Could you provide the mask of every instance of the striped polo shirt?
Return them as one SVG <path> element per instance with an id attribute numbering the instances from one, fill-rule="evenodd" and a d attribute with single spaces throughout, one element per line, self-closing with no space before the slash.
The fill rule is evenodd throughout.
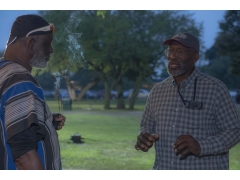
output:
<path id="1" fill-rule="evenodd" d="M 11 153 L 11 149 L 7 142 L 10 138 L 19 133 L 29 128 L 32 123 L 34 123 L 40 126 L 40 128 L 37 133 L 43 134 L 43 138 L 38 142 L 37 152 L 42 162 L 44 169 L 48 170 L 61 169 L 60 149 L 59 145 L 58 136 L 56 131 L 52 123 L 52 115 L 49 108 L 46 103 L 44 99 L 43 90 L 35 79 L 24 67 L 17 63 L 10 61 L 2 59 L 0 62 L 0 169 L 5 169 L 12 170 L 17 169 L 12 157 Z"/>

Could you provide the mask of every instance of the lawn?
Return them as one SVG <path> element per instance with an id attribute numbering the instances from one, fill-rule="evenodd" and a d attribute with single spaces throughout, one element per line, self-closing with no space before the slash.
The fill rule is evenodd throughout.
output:
<path id="1" fill-rule="evenodd" d="M 92 169 L 99 170 L 106 169 L 110 170 L 115 169 L 115 170 L 122 169 L 120 170 L 129 169 L 151 169 L 154 157 L 154 150 L 147 153 L 139 152 L 134 149 L 139 125 L 139 116 L 127 116 L 114 113 L 109 113 L 106 115 L 95 113 L 89 114 L 84 112 L 77 114 L 66 114 L 67 119 L 66 126 L 59 133 L 59 139 L 60 141 L 63 169 Z M 74 143 L 70 140 L 71 136 L 76 133 L 80 134 L 83 138 L 84 143 L 80 143 L 78 144 Z"/>
<path id="2" fill-rule="evenodd" d="M 114 109 L 106 110 L 103 109 L 102 101 L 98 100 L 94 101 L 84 101 L 76 103 L 74 101 L 72 111 L 63 111 L 63 113 L 67 118 L 66 124 L 62 130 L 58 131 L 60 143 L 62 160 L 62 165 L 64 170 L 148 170 L 152 169 L 155 153 L 153 147 L 147 152 L 136 151 L 134 147 L 138 133 L 140 117 L 144 107 L 144 101 L 137 101 L 136 106 L 136 110 L 118 110 Z M 236 169 L 240 169 L 240 163 L 239 159 L 240 155 L 240 143 L 230 150 L 230 169 L 234 170 Z M 76 144 L 71 141 L 71 136 L 76 133 L 80 134 L 83 138 L 83 143 Z M 58 103 L 55 101 L 48 101 L 50 108 L 53 112 L 58 112 Z M 116 102 L 112 101 L 113 105 L 114 106 Z"/>

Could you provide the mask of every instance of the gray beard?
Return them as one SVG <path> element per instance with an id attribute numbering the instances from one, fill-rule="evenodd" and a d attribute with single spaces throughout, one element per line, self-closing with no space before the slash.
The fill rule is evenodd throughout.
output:
<path id="1" fill-rule="evenodd" d="M 173 76 L 179 76 L 185 73 L 186 71 L 186 69 L 184 65 L 181 61 L 178 61 L 179 66 L 180 67 L 175 70 L 171 69 L 168 67 L 167 70 L 168 73 Z M 169 66 L 169 61 L 168 64 Z"/>
<path id="2" fill-rule="evenodd" d="M 30 65 L 33 67 L 43 69 L 47 67 L 47 59 L 49 59 L 45 56 L 40 57 L 39 55 L 35 54 L 34 56 L 30 61 Z"/>

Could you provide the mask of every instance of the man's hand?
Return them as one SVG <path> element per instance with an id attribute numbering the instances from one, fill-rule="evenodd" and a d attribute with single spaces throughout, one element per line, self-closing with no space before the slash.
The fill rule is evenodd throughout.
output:
<path id="1" fill-rule="evenodd" d="M 53 123 L 56 129 L 57 130 L 63 129 L 62 128 L 64 125 L 66 118 L 66 117 L 60 114 L 54 114 L 53 117 Z"/>
<path id="2" fill-rule="evenodd" d="M 173 146 L 175 153 L 181 157 L 179 158 L 184 158 L 188 155 L 192 153 L 193 155 L 198 156 L 199 156 L 201 152 L 201 148 L 197 140 L 196 140 L 190 135 L 182 135 L 178 137 L 174 145 Z"/>
<path id="3" fill-rule="evenodd" d="M 141 133 L 137 138 L 137 142 L 135 146 L 136 151 L 137 150 L 141 150 L 145 152 L 147 152 L 149 148 L 151 148 L 154 142 L 158 140 L 159 139 L 159 135 L 157 134 L 153 134 L 151 135 L 147 133 Z"/>

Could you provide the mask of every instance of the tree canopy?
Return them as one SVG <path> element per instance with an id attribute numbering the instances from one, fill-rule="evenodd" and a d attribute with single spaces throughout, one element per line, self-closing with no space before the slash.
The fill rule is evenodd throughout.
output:
<path id="1" fill-rule="evenodd" d="M 224 18 L 219 24 L 220 29 L 221 29 L 216 39 L 214 46 L 211 50 L 207 52 L 211 57 L 214 56 L 213 50 L 218 52 L 214 54 L 216 55 L 227 56 L 230 58 L 231 62 L 231 72 L 235 74 L 240 75 L 240 50 L 239 52 L 240 46 L 240 11 L 238 10 L 230 10 L 225 13 Z"/>
<path id="2" fill-rule="evenodd" d="M 122 94 L 123 88 L 123 78 L 127 78 L 133 82 L 134 91 L 130 103 L 130 108 L 133 108 L 134 103 L 138 90 L 141 86 L 141 82 L 155 74 L 160 66 L 165 64 L 165 59 L 163 51 L 166 47 L 162 45 L 163 41 L 177 33 L 186 31 L 193 34 L 201 39 L 202 28 L 202 24 L 196 24 L 192 16 L 181 11 L 142 11 L 138 10 L 134 11 L 127 10 L 117 11 L 104 11 L 99 17 L 99 11 L 81 11 L 41 11 L 41 13 L 49 22 L 53 22 L 56 28 L 54 44 L 54 52 L 51 58 L 48 68 L 51 72 L 57 71 L 62 72 L 70 71 L 75 72 L 81 68 L 85 68 L 94 72 L 94 76 L 101 79 L 104 83 L 106 91 L 104 108 L 109 108 L 110 102 L 110 90 L 116 88 L 118 92 L 118 108 L 125 108 Z"/>

